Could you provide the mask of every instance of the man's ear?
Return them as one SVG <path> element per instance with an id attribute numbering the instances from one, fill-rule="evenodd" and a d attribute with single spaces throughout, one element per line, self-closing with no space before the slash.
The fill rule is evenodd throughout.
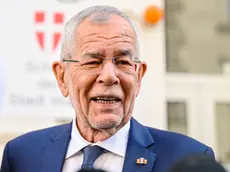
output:
<path id="1" fill-rule="evenodd" d="M 64 64 L 63 63 L 59 61 L 55 61 L 54 63 L 53 61 L 52 68 L 52 69 L 58 83 L 59 88 L 61 92 L 64 97 L 67 97 L 69 94 L 67 86 L 67 83 L 65 81 L 65 73 L 66 69 Z"/>
<path id="2" fill-rule="evenodd" d="M 138 96 L 140 91 L 141 85 L 142 80 L 146 72 L 147 68 L 147 64 L 144 62 L 142 62 L 139 67 L 137 72 L 138 78 L 137 83 L 138 81 L 137 85 L 138 83 L 137 87 L 136 98 Z"/>

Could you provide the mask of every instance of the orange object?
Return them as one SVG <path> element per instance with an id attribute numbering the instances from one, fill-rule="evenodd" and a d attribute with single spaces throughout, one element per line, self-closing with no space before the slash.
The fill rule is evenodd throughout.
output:
<path id="1" fill-rule="evenodd" d="M 146 10 L 145 9 L 144 18 L 146 23 L 150 24 L 154 24 L 158 23 L 163 16 L 163 10 L 160 8 L 154 5 L 149 6 Z"/>

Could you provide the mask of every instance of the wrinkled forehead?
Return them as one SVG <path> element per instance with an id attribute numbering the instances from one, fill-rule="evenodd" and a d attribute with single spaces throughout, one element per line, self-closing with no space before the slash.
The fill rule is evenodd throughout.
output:
<path id="1" fill-rule="evenodd" d="M 119 47 L 123 49 L 133 49 L 134 52 L 136 48 L 136 34 L 129 22 L 119 16 L 113 15 L 105 22 L 93 22 L 90 17 L 84 20 L 76 29 L 76 50 L 82 52 L 91 49 L 99 48 L 100 49 L 104 47 L 104 48 L 109 49 L 116 49 L 116 52 Z"/>

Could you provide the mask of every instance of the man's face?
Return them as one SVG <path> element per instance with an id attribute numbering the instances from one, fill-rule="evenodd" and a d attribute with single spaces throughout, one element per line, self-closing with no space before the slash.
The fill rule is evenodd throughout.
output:
<path id="1" fill-rule="evenodd" d="M 77 122 L 82 124 L 89 125 L 93 128 L 98 130 L 103 129 L 119 128 L 126 124 L 130 118 L 133 110 L 135 98 L 139 94 L 140 83 L 146 68 L 145 64 L 141 64 L 139 70 L 130 70 L 127 72 L 122 72 L 122 70 L 118 70 L 112 60 L 106 60 L 102 62 L 102 67 L 99 73 L 88 73 L 88 68 L 83 67 L 78 63 L 64 62 L 64 83 L 65 87 L 64 92 L 67 93 L 65 96 L 69 95 L 71 101 L 76 112 Z M 82 61 L 86 59 L 110 59 L 114 57 L 120 57 L 127 56 L 131 58 L 135 57 L 136 53 L 136 37 L 134 32 L 129 23 L 120 17 L 118 16 L 112 16 L 108 22 L 104 23 L 94 23 L 87 19 L 82 22 L 78 27 L 76 31 L 76 46 L 74 55 L 72 56 L 72 60 L 77 60 Z"/>

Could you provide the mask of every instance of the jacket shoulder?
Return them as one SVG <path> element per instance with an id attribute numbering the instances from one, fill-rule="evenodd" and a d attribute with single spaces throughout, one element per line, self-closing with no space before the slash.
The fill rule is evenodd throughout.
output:
<path id="1" fill-rule="evenodd" d="M 53 139 L 54 140 L 65 135 L 70 135 L 71 129 L 71 123 L 67 124 L 52 127 L 38 130 L 27 133 L 16 138 L 8 142 L 5 147 L 3 157 L 2 168 L 8 170 L 9 168 L 13 171 L 17 171 L 20 167 L 22 171 L 31 171 L 31 167 L 35 168 L 40 168 L 40 164 L 38 160 L 38 158 L 40 158 L 43 148 Z"/>
<path id="2" fill-rule="evenodd" d="M 12 146 L 21 146 L 25 147 L 29 146 L 30 147 L 32 143 L 40 146 L 44 144 L 50 139 L 51 139 L 53 135 L 53 137 L 60 135 L 68 130 L 70 131 L 71 129 L 71 123 L 66 123 L 68 124 L 64 124 L 47 128 L 42 129 L 29 132 L 25 134 L 19 136 L 11 140 L 6 144 L 8 144 Z"/>
<path id="3" fill-rule="evenodd" d="M 149 127 L 147 127 L 152 136 L 157 144 L 162 146 L 165 148 L 177 150 L 179 152 L 192 152 L 190 153 L 200 152 L 213 154 L 212 149 L 208 146 L 195 139 L 190 137 L 183 134 L 178 133 L 174 132 L 157 129 Z"/>

